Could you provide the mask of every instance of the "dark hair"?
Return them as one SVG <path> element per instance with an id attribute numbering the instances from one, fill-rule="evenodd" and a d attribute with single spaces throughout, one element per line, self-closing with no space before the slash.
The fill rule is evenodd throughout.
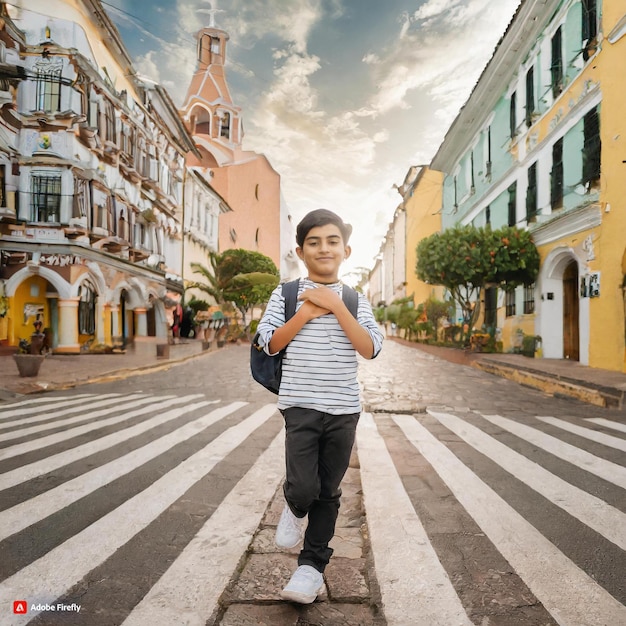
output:
<path id="1" fill-rule="evenodd" d="M 343 222 L 340 216 L 330 210 L 324 209 L 318 209 L 310 212 L 301 220 L 297 226 L 296 233 L 296 240 L 299 247 L 303 246 L 305 238 L 311 229 L 329 224 L 335 224 L 339 229 L 343 238 L 343 242 L 346 246 L 352 232 L 352 226 Z"/>

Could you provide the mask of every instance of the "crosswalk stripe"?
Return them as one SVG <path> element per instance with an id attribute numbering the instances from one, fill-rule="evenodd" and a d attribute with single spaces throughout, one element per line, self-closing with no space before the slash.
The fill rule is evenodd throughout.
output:
<path id="1" fill-rule="evenodd" d="M 212 412 L 144 446 L 62 484 L 0 513 L 0 541 L 52 514 L 93 492 L 165 452 L 174 446 L 192 437 L 202 430 L 244 406 L 246 402 L 236 402 Z M 201 402 L 184 407 L 180 414 L 204 407 L 206 403 Z"/>
<path id="2" fill-rule="evenodd" d="M 95 394 L 80 394 L 76 396 L 48 397 L 29 400 L 9 405 L 5 408 L 0 408 L 0 426 L 5 427 L 5 420 L 17 416 L 23 416 L 26 410 L 31 414 L 58 408 L 61 406 L 68 406 L 83 402 L 87 399 L 95 396 Z M 103 394 L 98 397 L 116 396 L 120 394 Z M 13 407 L 20 407 L 14 409 Z"/>
<path id="3" fill-rule="evenodd" d="M 124 412 L 120 415 L 104 420 L 91 422 L 87 424 L 20 444 L 17 444 L 0 450 L 0 459 L 4 459 L 13 457 L 58 443 L 103 427 L 113 425 L 150 412 L 166 408 L 170 406 L 202 397 L 202 393 L 181 397 L 175 397 L 165 401 L 159 401 L 136 410 L 128 412 Z M 107 414 L 109 411 L 96 412 L 102 414 Z"/>
<path id="4" fill-rule="evenodd" d="M 561 429 L 601 444 L 626 452 L 626 440 L 576 425 L 566 421 L 552 417 L 546 416 L 537 416 L 537 419 Z"/>
<path id="5" fill-rule="evenodd" d="M 485 419 L 498 426 L 566 461 L 609 482 L 626 489 L 626 467 L 608 461 L 570 444 L 562 441 L 537 429 L 498 415 L 483 415 Z"/>
<path id="6" fill-rule="evenodd" d="M 405 415 L 394 415 L 393 420 L 402 430 L 407 438 L 429 462 L 448 486 L 455 496 L 528 586 L 533 593 L 561 626 L 598 626 L 626 623 L 626 608 L 578 567 L 456 457 L 452 452 L 413 417 Z"/>
<path id="7" fill-rule="evenodd" d="M 26 436 L 43 432 L 109 414 L 112 411 L 110 405 L 119 405 L 119 401 L 117 398 L 96 403 L 86 407 L 76 407 L 67 411 L 58 411 L 47 417 L 60 417 L 67 414 L 82 411 L 81 415 L 76 416 L 48 423 L 10 431 L 0 434 L 0 441 L 6 441 Z M 139 395 L 133 395 L 124 399 L 124 404 L 125 408 L 134 408 L 153 401 L 154 399 L 147 396 Z M 102 408 L 98 411 L 91 411 L 95 408 Z M 175 397 L 170 395 L 165 398 L 170 398 Z M 134 400 L 134 402 L 128 402 L 128 400 Z"/>
<path id="8" fill-rule="evenodd" d="M 0 475 L 0 491 L 14 486 L 50 472 L 100 451 L 107 449 L 132 438 L 166 422 L 180 417 L 190 411 L 189 407 L 182 407 L 159 414 L 147 420 L 68 450 L 64 451 L 4 473 Z M 205 406 L 219 403 L 219 400 L 199 402 L 199 405 Z"/>
<path id="9" fill-rule="evenodd" d="M 237 566 L 242 555 L 248 547 L 262 519 L 267 506 L 284 474 L 284 430 L 280 431 L 272 443 L 226 497 L 220 506 L 171 566 L 124 621 L 122 626 L 143 626 L 147 624 L 206 624 L 216 610 L 219 598 L 225 589 Z"/>
<path id="10" fill-rule="evenodd" d="M 598 498 L 556 476 L 539 465 L 513 450 L 469 423 L 451 414 L 429 411 L 427 412 L 474 448 L 492 460 L 521 481 L 562 509 L 623 549 L 626 549 L 626 515 Z"/>
<path id="11" fill-rule="evenodd" d="M 112 554 L 157 517 L 241 443 L 277 411 L 273 404 L 264 406 L 242 422 L 228 429 L 201 450 L 194 454 L 156 481 L 152 485 L 100 519 L 15 574 L 4 580 L 0 592 L 0 607 L 8 613 L 13 599 L 23 597 L 37 597 L 39 602 L 50 603 Z M 37 611 L 30 611 L 27 617 L 14 615 L 13 625 L 21 625 L 36 616 Z"/>
<path id="12" fill-rule="evenodd" d="M 364 500 L 377 578 L 381 592 L 386 620 L 389 626 L 426 626 L 443 625 L 468 626 L 472 624 L 463 608 L 460 600 L 439 560 L 417 515 L 403 487 L 392 460 L 371 414 L 362 413 L 357 429 L 357 448 L 360 465 Z"/>
<path id="13" fill-rule="evenodd" d="M 585 418 L 584 421 L 594 423 L 598 425 L 607 427 L 611 429 L 620 431 L 626 433 L 626 424 L 617 422 L 603 418 Z"/>

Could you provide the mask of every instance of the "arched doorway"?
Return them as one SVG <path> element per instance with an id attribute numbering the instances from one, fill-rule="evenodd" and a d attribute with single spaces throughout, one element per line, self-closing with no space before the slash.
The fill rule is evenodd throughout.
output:
<path id="1" fill-rule="evenodd" d="M 575 261 L 571 261 L 565 269 L 563 276 L 563 357 L 571 360 L 578 361 L 580 357 L 579 318 L 579 287 L 578 265 Z"/>

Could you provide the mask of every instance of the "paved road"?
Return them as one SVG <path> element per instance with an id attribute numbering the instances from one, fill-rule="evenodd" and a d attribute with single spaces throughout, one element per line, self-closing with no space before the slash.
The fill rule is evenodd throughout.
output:
<path id="1" fill-rule="evenodd" d="M 0 405 L 0 607 L 2 624 L 77 624 L 95 626 L 162 624 L 295 624 L 303 615 L 260 595 L 255 621 L 236 620 L 223 611 L 225 588 L 240 573 L 242 560 L 268 512 L 276 516 L 276 493 L 282 479 L 282 425 L 271 395 L 253 384 L 246 371 L 247 349 L 234 347 L 164 372 Z M 626 518 L 626 428 L 604 410 L 553 398 L 481 372 L 442 361 L 413 349 L 388 341 L 380 358 L 361 367 L 366 407 L 358 428 L 357 453 L 375 581 L 371 586 L 370 602 L 383 606 L 386 623 L 396 626 L 507 625 L 609 625 L 626 623 Z M 309 624 L 382 624 L 383 617 L 372 612 L 373 618 L 307 619 Z M 64 612 L 31 610 L 27 616 L 13 615 L 13 601 L 23 599 L 40 607 L 66 605 Z"/>

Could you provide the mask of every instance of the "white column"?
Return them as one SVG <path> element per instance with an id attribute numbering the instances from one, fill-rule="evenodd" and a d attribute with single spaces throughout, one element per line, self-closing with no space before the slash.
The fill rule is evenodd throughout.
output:
<path id="1" fill-rule="evenodd" d="M 147 337 L 147 308 L 134 308 L 135 320 L 135 328 L 137 337 Z"/>
<path id="2" fill-rule="evenodd" d="M 96 299 L 95 316 L 96 326 L 95 330 L 96 342 L 101 343 L 105 343 L 105 317 L 107 310 L 103 297 L 99 297 Z"/>
<path id="3" fill-rule="evenodd" d="M 110 309 L 111 321 L 111 334 L 112 338 L 119 337 L 119 309 L 117 305 L 111 305 L 109 311 Z"/>
<path id="4" fill-rule="evenodd" d="M 79 298 L 62 299 L 58 298 L 59 324 L 59 330 L 58 345 L 54 352 L 63 353 L 80 353 L 79 335 L 78 328 L 78 314 Z"/>

